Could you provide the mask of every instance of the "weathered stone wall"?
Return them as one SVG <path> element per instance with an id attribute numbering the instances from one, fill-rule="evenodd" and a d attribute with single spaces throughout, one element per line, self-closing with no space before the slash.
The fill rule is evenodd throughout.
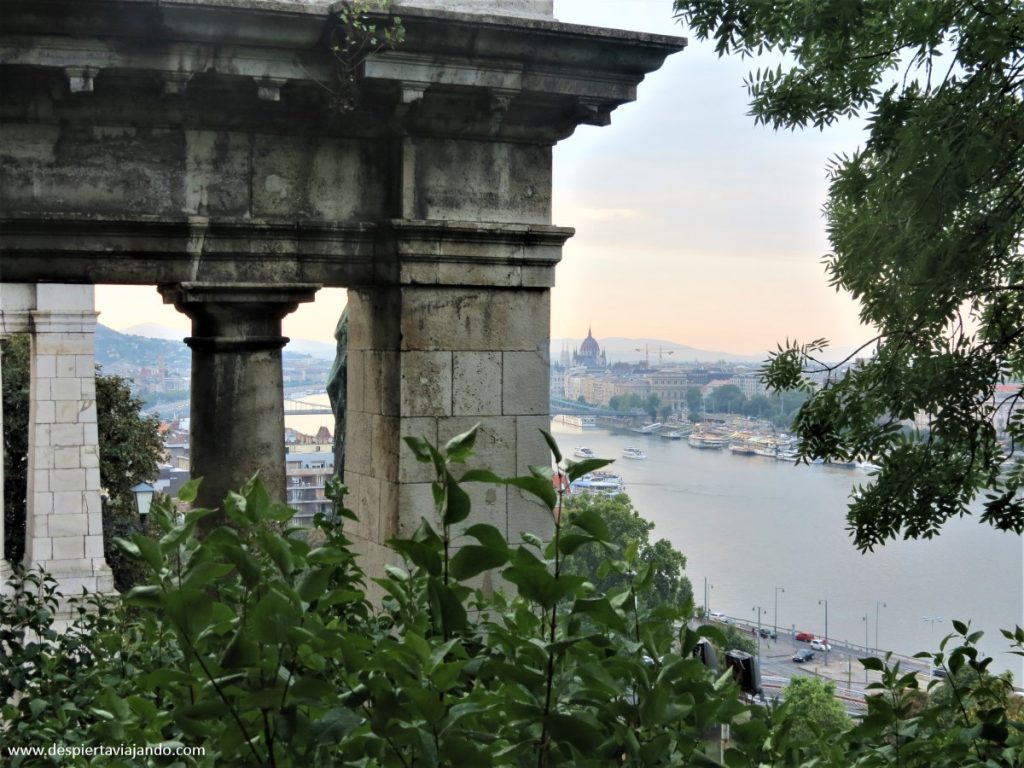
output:
<path id="1" fill-rule="evenodd" d="M 358 91 L 350 109 L 338 109 L 338 64 L 326 44 L 339 29 L 326 3 L 273 0 L 3 0 L 0 17 L 0 282 L 153 284 L 193 321 L 193 472 L 207 478 L 199 502 L 210 505 L 261 469 L 273 494 L 283 498 L 283 451 L 277 455 L 283 427 L 280 374 L 281 318 L 324 285 L 351 289 L 346 476 L 360 521 L 355 532 L 379 566 L 387 537 L 410 530 L 431 508 L 429 476 L 399 439 L 410 434 L 441 441 L 481 421 L 477 463 L 511 475 L 549 458 L 538 428 L 546 425 L 550 291 L 568 229 L 551 226 L 551 147 L 581 124 L 606 125 L 614 108 L 635 98 L 639 81 L 683 43 L 677 39 L 560 24 L 552 19 L 550 0 L 411 0 L 399 8 L 407 35 L 399 49 L 374 52 L 358 65 Z M 513 490 L 477 488 L 477 514 L 517 538 L 521 530 L 543 533 L 550 525 L 547 512 Z"/>

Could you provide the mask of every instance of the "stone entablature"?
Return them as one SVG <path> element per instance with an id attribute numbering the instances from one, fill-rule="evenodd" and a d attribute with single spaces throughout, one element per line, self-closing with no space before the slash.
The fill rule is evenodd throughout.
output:
<path id="1" fill-rule="evenodd" d="M 552 20 L 547 2 L 487 2 L 489 14 L 463 13 L 465 0 L 425 0 L 400 8 L 406 40 L 397 50 L 374 53 L 361 65 L 355 109 L 339 113 L 334 97 L 336 61 L 326 46 L 337 20 L 325 4 L 226 0 L 4 0 L 0 10 L 0 281 L 152 284 L 193 320 L 192 472 L 205 478 L 199 502 L 214 505 L 260 468 L 275 496 L 284 497 L 283 455 L 270 445 L 281 442 L 280 318 L 323 286 L 348 287 L 350 312 L 346 478 L 360 522 L 354 533 L 375 556 L 386 557 L 379 544 L 430 511 L 429 479 L 400 442 L 405 434 L 444 438 L 482 421 L 479 462 L 509 474 L 546 460 L 547 449 L 536 428 L 547 425 L 550 292 L 562 245 L 573 232 L 551 222 L 551 147 L 581 124 L 606 125 L 614 108 L 635 98 L 637 83 L 684 43 L 681 39 L 568 25 Z M 488 488 L 477 500 L 486 517 L 514 537 L 522 530 L 545 532 L 548 516 L 517 494 Z"/>

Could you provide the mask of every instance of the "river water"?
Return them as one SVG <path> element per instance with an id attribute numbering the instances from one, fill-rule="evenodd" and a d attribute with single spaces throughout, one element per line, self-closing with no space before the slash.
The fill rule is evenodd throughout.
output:
<path id="1" fill-rule="evenodd" d="M 1019 536 L 1003 533 L 968 518 L 949 521 L 940 536 L 929 541 L 896 541 L 863 555 L 853 546 L 845 521 L 847 499 L 855 483 L 871 482 L 864 470 L 799 465 L 756 456 L 736 456 L 727 451 L 693 449 L 685 442 L 597 429 L 584 432 L 556 423 L 551 427 L 564 452 L 571 455 L 574 446 L 587 445 L 599 456 L 617 459 L 613 470 L 621 474 L 636 510 L 655 523 L 653 538 L 666 538 L 687 557 L 687 569 L 698 603 L 702 603 L 705 578 L 709 584 L 709 609 L 745 620 L 755 620 L 760 606 L 762 623 L 825 634 L 825 604 L 828 600 L 828 637 L 875 648 L 877 607 L 877 647 L 905 654 L 937 649 L 941 637 L 952 631 L 951 619 L 961 619 L 986 632 L 980 647 L 994 658 L 993 669 L 1013 671 L 1020 686 L 1024 673 L 1020 658 L 1007 654 L 1008 644 L 998 630 L 1024 624 L 1024 540 Z M 320 416 L 290 417 L 287 425 L 311 434 L 325 422 Z M 639 461 L 619 458 L 627 444 L 643 448 L 649 458 Z"/>
<path id="2" fill-rule="evenodd" d="M 667 539 L 687 556 L 687 569 L 698 603 L 703 602 L 704 578 L 710 583 L 708 609 L 746 620 L 756 620 L 758 607 L 762 607 L 761 622 L 825 634 L 825 599 L 828 603 L 828 636 L 874 648 L 877 606 L 878 647 L 906 654 L 936 649 L 941 638 L 952 630 L 951 619 L 969 620 L 986 634 L 981 644 L 1000 669 L 1012 669 L 1018 681 L 1024 679 L 1020 659 L 1005 652 L 1009 646 L 998 630 L 1024 624 L 1024 540 L 1019 536 L 1002 533 L 969 518 L 952 520 L 938 537 L 929 541 L 895 541 L 864 555 L 853 546 L 845 519 L 847 501 L 854 484 L 871 482 L 864 470 L 800 465 L 757 456 L 737 456 L 726 450 L 700 450 L 678 441 L 600 430 L 581 431 L 553 424 L 554 435 L 569 454 L 576 445 L 587 445 L 599 456 L 618 459 L 614 468 L 623 478 L 636 510 L 655 523 L 654 537 Z M 625 445 L 641 446 L 649 458 L 642 461 L 619 459 Z M 777 593 L 778 617 L 773 617 Z"/>

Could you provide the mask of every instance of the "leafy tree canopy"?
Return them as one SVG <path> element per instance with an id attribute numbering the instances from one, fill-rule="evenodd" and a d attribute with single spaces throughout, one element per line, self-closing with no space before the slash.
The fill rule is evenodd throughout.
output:
<path id="1" fill-rule="evenodd" d="M 565 512 L 573 516 L 594 512 L 598 513 L 609 531 L 609 539 L 622 547 L 623 552 L 634 547 L 638 563 L 650 563 L 653 571 L 651 588 L 642 594 L 641 600 L 650 608 L 665 604 L 683 608 L 689 613 L 693 595 L 690 581 L 683 573 L 686 563 L 686 557 L 663 538 L 651 543 L 650 536 L 655 524 L 638 515 L 627 495 L 607 496 L 581 494 L 570 497 L 565 504 Z M 629 574 L 607 568 L 607 554 L 596 547 L 579 548 L 566 558 L 565 570 L 587 577 L 602 593 L 628 584 Z"/>
<path id="2" fill-rule="evenodd" d="M 700 38 L 714 38 L 719 54 L 777 53 L 785 61 L 776 68 L 758 69 L 747 80 L 755 121 L 777 128 L 823 127 L 849 115 L 867 118 L 867 140 L 855 153 L 832 160 L 826 217 L 831 250 L 824 260 L 830 283 L 860 301 L 862 322 L 878 330 L 872 358 L 843 372 L 821 363 L 825 340 L 782 346 L 766 367 L 766 380 L 776 388 L 809 387 L 808 368 L 828 373 L 827 382 L 801 409 L 795 421 L 804 456 L 837 459 L 871 457 L 882 466 L 874 482 L 855 491 L 848 518 L 858 546 L 866 550 L 895 537 L 930 538 L 949 517 L 969 513 L 970 502 L 985 491 L 983 520 L 1000 529 L 1024 532 L 1023 468 L 1010 466 L 1012 450 L 1024 440 L 1024 411 L 1010 417 L 1006 443 L 1001 443 L 992 418 L 1018 404 L 1024 372 L 1024 261 L 1020 249 L 1024 218 L 1024 53 L 1024 4 L 1007 0 L 881 0 L 853 3 L 842 0 L 677 0 L 674 7 Z M 901 427 L 916 416 L 927 418 L 927 429 L 909 433 Z"/>
<path id="3" fill-rule="evenodd" d="M 778 713 L 780 724 L 795 742 L 805 744 L 825 743 L 835 739 L 838 734 L 848 731 L 854 723 L 840 701 L 835 698 L 836 687 L 834 682 L 802 675 L 793 675 L 784 690 L 784 702 Z"/>

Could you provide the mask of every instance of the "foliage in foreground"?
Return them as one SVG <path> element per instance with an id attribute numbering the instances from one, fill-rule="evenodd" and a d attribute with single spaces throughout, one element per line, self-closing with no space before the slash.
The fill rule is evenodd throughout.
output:
<path id="1" fill-rule="evenodd" d="M 774 724 L 772 712 L 744 703 L 728 672 L 716 679 L 691 655 L 698 638 L 717 634 L 710 626 L 692 630 L 669 605 L 646 610 L 638 596 L 651 588 L 653 568 L 624 560 L 613 567 L 634 570 L 635 578 L 604 593 L 564 568 L 567 556 L 586 546 L 615 551 L 599 514 L 564 512 L 546 467 L 526 477 L 503 479 L 476 469 L 455 478 L 455 467 L 468 457 L 475 434 L 472 430 L 439 449 L 420 440 L 409 441 L 418 458 L 434 465 L 437 518 L 392 546 L 407 562 L 376 581 L 386 595 L 380 608 L 372 607 L 342 524 L 348 510 L 318 520 L 319 533 L 290 527 L 291 511 L 271 501 L 258 479 L 224 501 L 230 524 L 198 539 L 195 525 L 209 510 L 195 510 L 179 520 L 168 502 L 151 511 L 161 538 L 134 537 L 125 547 L 149 567 L 149 581 L 116 602 L 85 598 L 95 605 L 64 635 L 52 632 L 53 583 L 33 573 L 21 580 L 13 598 L 0 604 L 0 695 L 6 747 L 28 745 L 182 744 L 207 748 L 203 758 L 184 758 L 177 764 L 279 766 L 634 766 L 716 765 L 718 724 L 731 724 L 732 742 L 724 757 L 728 766 L 792 765 L 869 766 L 1024 765 L 1024 739 L 995 696 L 972 708 L 948 705 L 911 714 L 905 704 L 917 678 L 888 667 L 865 722 L 822 745 Z M 493 526 L 468 523 L 469 501 L 462 482 L 503 482 L 541 499 L 556 517 L 555 539 L 547 545 L 532 538 L 513 548 Z M 973 668 L 987 681 L 971 635 L 937 664 Z M 471 586 L 484 571 L 497 569 L 517 589 L 516 597 L 485 593 Z M 602 462 L 559 462 L 570 477 L 592 470 Z M 49 765 L 47 761 L 12 758 L 12 765 Z M 972 690 L 970 680 L 956 698 L 962 703 Z M 455 549 L 456 534 L 474 542 Z M 138 765 L 111 759 L 94 765 Z M 182 496 L 194 500 L 195 486 L 187 486 Z M 1021 647 L 1024 630 L 1012 638 Z"/>
<path id="2" fill-rule="evenodd" d="M 675 0 L 676 10 L 701 38 L 714 38 L 719 54 L 776 54 L 781 64 L 752 71 L 747 81 L 755 120 L 776 128 L 823 127 L 851 115 L 863 115 L 867 125 L 865 145 L 832 161 L 826 215 L 831 251 L 825 259 L 829 282 L 858 300 L 862 322 L 877 333 L 860 354 L 869 360 L 842 373 L 824 362 L 824 340 L 786 344 L 771 359 L 766 379 L 779 390 L 809 385 L 804 373 L 814 369 L 830 378 L 802 408 L 794 424 L 804 457 L 843 460 L 868 457 L 881 465 L 876 481 L 855 491 L 848 518 L 858 546 L 868 549 L 897 537 L 930 538 L 949 518 L 972 513 L 971 502 L 984 493 L 982 520 L 999 529 L 1024 532 L 1024 465 L 1012 454 L 1024 444 L 1024 408 L 1020 408 L 1024 375 L 1024 102 L 1024 4 L 1014 0 L 881 0 L 870 2 L 835 0 Z M 900 427 L 916 417 L 927 418 L 927 428 L 909 435 Z M 1007 420 L 1006 439 L 1001 441 L 993 421 Z"/>

